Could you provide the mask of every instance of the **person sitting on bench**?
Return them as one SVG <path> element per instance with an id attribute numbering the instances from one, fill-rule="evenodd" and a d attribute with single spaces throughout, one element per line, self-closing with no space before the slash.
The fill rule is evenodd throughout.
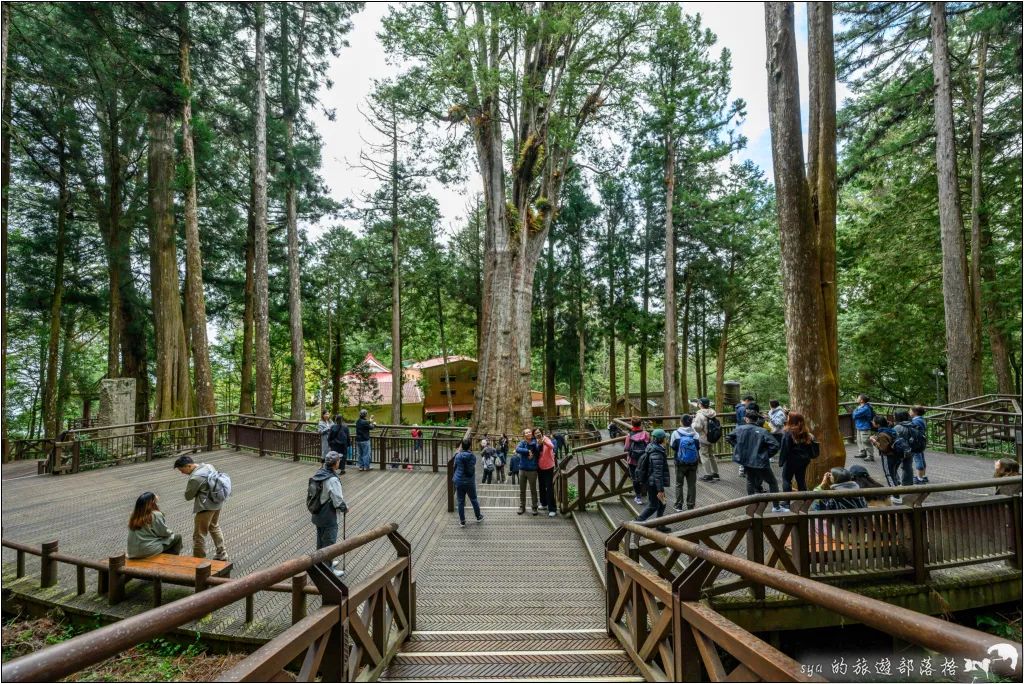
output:
<path id="1" fill-rule="evenodd" d="M 147 491 L 138 498 L 128 524 L 127 557 L 131 559 L 142 559 L 151 557 L 162 553 L 176 555 L 180 554 L 182 546 L 182 536 L 167 528 L 164 517 L 158 506 L 158 497 L 153 493 Z"/>
<path id="2" fill-rule="evenodd" d="M 838 491 L 859 489 L 859 485 L 850 471 L 844 468 L 836 467 L 825 473 L 820 485 L 814 491 L 826 491 L 831 490 Z M 867 504 L 863 496 L 843 498 L 823 498 L 816 501 L 814 505 L 814 510 L 829 510 L 833 511 L 866 508 Z"/>

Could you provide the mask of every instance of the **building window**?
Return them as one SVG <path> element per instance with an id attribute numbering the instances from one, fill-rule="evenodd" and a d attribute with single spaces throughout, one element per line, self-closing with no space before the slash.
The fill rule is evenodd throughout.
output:
<path id="1" fill-rule="evenodd" d="M 441 390 L 440 393 L 441 396 L 449 396 L 449 392 L 446 390 Z M 458 390 L 451 390 L 450 395 L 451 396 L 452 396 L 456 395 L 457 391 Z"/>
<path id="2" fill-rule="evenodd" d="M 477 381 L 477 377 L 478 376 L 474 375 L 470 377 L 471 382 L 475 382 Z"/>

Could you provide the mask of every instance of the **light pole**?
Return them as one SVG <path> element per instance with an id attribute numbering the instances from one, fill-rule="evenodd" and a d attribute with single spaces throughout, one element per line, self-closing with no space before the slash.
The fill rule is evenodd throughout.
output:
<path id="1" fill-rule="evenodd" d="M 942 405 L 942 400 L 941 383 L 940 379 L 944 374 L 941 369 L 936 367 L 931 371 L 935 377 L 936 389 L 936 406 Z"/>

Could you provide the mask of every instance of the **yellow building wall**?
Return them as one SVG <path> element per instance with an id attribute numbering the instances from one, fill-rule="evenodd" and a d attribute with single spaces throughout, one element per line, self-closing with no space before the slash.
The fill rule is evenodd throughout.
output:
<path id="1" fill-rule="evenodd" d="M 401 423 L 410 425 L 424 423 L 423 403 L 402 405 L 402 418 Z M 378 424 L 396 424 L 400 422 L 392 420 L 392 411 L 390 404 L 385 406 L 363 406 L 375 420 Z M 354 422 L 358 417 L 360 407 L 346 407 L 341 411 L 347 422 Z"/>

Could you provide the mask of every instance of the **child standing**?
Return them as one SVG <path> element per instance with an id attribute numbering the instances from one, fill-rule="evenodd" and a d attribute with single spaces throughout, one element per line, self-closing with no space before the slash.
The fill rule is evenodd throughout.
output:
<path id="1" fill-rule="evenodd" d="M 514 451 L 508 461 L 509 469 L 509 480 L 510 484 L 518 484 L 520 463 L 521 458 L 519 454 Z"/>
<path id="2" fill-rule="evenodd" d="M 481 462 L 483 466 L 483 475 L 482 484 L 492 484 L 495 470 L 496 454 L 495 450 L 490 446 L 488 439 L 481 439 Z"/>

